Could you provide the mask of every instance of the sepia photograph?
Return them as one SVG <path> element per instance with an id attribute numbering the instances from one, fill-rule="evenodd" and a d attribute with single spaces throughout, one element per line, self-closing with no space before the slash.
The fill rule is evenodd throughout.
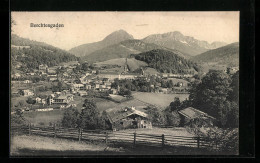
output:
<path id="1" fill-rule="evenodd" d="M 239 156 L 239 35 L 240 11 L 190 11 L 176 12 L 170 11 L 116 12 L 112 11 L 92 12 L 24 12 L 14 11 L 10 13 L 11 18 L 10 25 L 11 30 L 10 43 L 10 134 L 10 157 L 35 156 L 80 156 L 109 155 L 113 156 L 124 155 L 230 155 Z"/>

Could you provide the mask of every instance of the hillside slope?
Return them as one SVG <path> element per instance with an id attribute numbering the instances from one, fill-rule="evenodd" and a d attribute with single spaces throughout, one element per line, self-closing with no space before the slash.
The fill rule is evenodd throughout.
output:
<path id="1" fill-rule="evenodd" d="M 206 52 L 191 58 L 192 61 L 194 61 L 202 63 L 210 62 L 214 62 L 217 64 L 223 64 L 231 66 L 238 66 L 239 62 L 239 43 L 237 42 L 230 44 L 223 47 L 222 47 L 212 50 Z"/>
<path id="2" fill-rule="evenodd" d="M 145 43 L 139 40 L 125 40 L 127 41 L 123 41 L 118 44 L 112 45 L 108 47 L 96 51 L 86 56 L 81 58 L 89 62 L 99 62 L 117 58 L 125 58 L 130 56 L 130 54 L 137 54 L 143 52 L 149 51 L 155 49 L 162 49 L 172 51 L 176 54 L 183 57 L 187 57 L 188 58 L 189 56 L 176 50 L 174 50 L 160 46 L 155 44 Z"/>
<path id="3" fill-rule="evenodd" d="M 183 73 L 181 74 L 193 73 L 198 72 L 200 68 L 199 67 L 197 64 L 182 57 L 170 51 L 160 49 L 156 49 L 154 50 L 153 50 L 135 55 L 135 59 L 143 61 L 147 63 L 149 67 L 154 68 L 159 71 L 161 72 L 170 73 Z"/>
<path id="4" fill-rule="evenodd" d="M 34 41 L 20 37 L 16 35 L 11 35 L 11 62 L 12 68 L 16 68 L 17 65 L 20 65 L 19 69 L 26 71 L 29 69 L 36 69 L 41 64 L 46 64 L 49 66 L 53 66 L 57 65 L 62 62 L 76 61 L 80 59 L 66 51 L 47 44 L 46 43 Z"/>
<path id="5" fill-rule="evenodd" d="M 142 61 L 137 60 L 134 58 L 127 58 L 127 62 L 128 68 L 131 70 L 129 71 L 134 71 L 142 67 L 144 67 L 148 66 L 148 64 Z M 126 60 L 126 58 L 115 58 L 117 59 L 113 59 L 102 62 L 98 62 L 94 64 L 97 66 L 101 66 L 114 65 L 121 66 L 121 67 L 125 66 Z"/>
<path id="6" fill-rule="evenodd" d="M 213 49 L 226 45 L 226 43 L 222 42 L 214 42 L 210 44 L 206 41 L 201 41 L 189 36 L 185 36 L 181 33 L 177 31 L 173 32 L 170 32 L 162 34 L 156 34 L 148 36 L 141 40 L 147 43 L 153 43 L 162 46 L 172 49 L 175 49 L 183 53 L 193 56 L 200 54 L 207 51 L 211 49 Z"/>
<path id="7" fill-rule="evenodd" d="M 79 57 L 87 56 L 88 55 L 95 51 L 96 51 L 111 45 L 116 44 L 120 42 L 125 40 L 134 39 L 132 35 L 128 34 L 126 31 L 122 30 L 119 30 L 112 33 L 106 37 L 101 41 L 92 43 L 84 44 L 73 48 L 68 51 L 75 55 Z"/>

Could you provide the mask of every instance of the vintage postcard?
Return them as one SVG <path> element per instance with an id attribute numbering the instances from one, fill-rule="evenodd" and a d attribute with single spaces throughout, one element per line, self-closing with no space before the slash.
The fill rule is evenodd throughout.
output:
<path id="1" fill-rule="evenodd" d="M 10 156 L 79 156 L 104 155 L 239 155 L 239 149 L 239 20 L 239 12 L 230 12 L 11 12 L 11 33 L 10 74 L 11 78 L 10 133 Z"/>

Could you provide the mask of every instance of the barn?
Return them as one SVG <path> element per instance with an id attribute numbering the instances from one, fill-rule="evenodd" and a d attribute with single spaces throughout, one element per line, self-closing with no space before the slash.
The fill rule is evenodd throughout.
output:
<path id="1" fill-rule="evenodd" d="M 148 116 L 145 112 L 145 110 L 140 107 L 126 107 L 124 108 L 111 108 L 107 110 L 106 111 L 109 122 L 110 128 L 111 129 L 115 131 L 123 129 L 132 128 L 148 128 L 148 129 L 152 128 L 152 123 L 148 120 Z"/>
<path id="2" fill-rule="evenodd" d="M 214 124 L 215 118 L 211 116 L 206 113 L 192 107 L 189 107 L 178 111 L 178 114 L 179 112 L 181 118 L 180 125 L 181 126 L 193 125 L 197 125 L 201 127 L 204 126 L 212 126 Z"/>

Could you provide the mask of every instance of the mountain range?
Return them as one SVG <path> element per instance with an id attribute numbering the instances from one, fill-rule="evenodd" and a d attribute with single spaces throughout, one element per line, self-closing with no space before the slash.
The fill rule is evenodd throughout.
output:
<path id="1" fill-rule="evenodd" d="M 206 41 L 201 41 L 189 36 L 185 36 L 181 33 L 177 31 L 173 32 L 170 32 L 162 34 L 156 34 L 148 36 L 141 40 L 147 43 L 153 43 L 162 46 L 172 49 L 175 49 L 183 53 L 193 56 L 200 54 L 207 51 L 211 49 L 215 49 L 225 45 L 227 44 L 223 42 L 214 42 L 210 44 Z"/>
<path id="2" fill-rule="evenodd" d="M 151 46 L 149 45 L 144 45 L 145 43 L 158 45 L 156 46 L 158 47 L 152 49 L 160 49 L 179 51 L 182 56 L 188 57 L 197 55 L 207 51 L 213 49 L 226 45 L 226 43 L 222 42 L 214 42 L 210 44 L 206 41 L 201 41 L 189 36 L 185 36 L 177 31 L 171 32 L 162 34 L 158 34 L 150 35 L 139 41 L 143 42 L 138 45 L 142 45 L 138 48 L 136 43 L 133 47 L 127 47 L 126 53 L 120 55 L 123 57 L 124 57 L 130 53 L 134 53 L 148 51 L 153 50 L 149 48 L 145 50 L 142 46 Z M 123 30 L 118 30 L 105 37 L 102 41 L 86 44 L 81 45 L 73 48 L 68 51 L 79 57 L 83 57 L 84 59 L 88 59 L 91 61 L 93 61 L 94 56 L 96 53 L 98 59 L 99 58 L 102 52 L 104 57 L 108 57 L 105 55 L 109 55 L 117 50 L 112 49 L 115 48 L 122 51 L 123 49 L 113 45 L 119 44 L 123 45 L 122 41 L 130 40 L 134 40 L 133 36 L 129 34 Z M 86 57 L 90 55 L 92 57 Z M 108 59 L 112 59 L 110 56 Z M 97 61 L 101 61 L 99 59 Z M 115 54 L 115 55 L 120 56 L 116 54 Z"/>

